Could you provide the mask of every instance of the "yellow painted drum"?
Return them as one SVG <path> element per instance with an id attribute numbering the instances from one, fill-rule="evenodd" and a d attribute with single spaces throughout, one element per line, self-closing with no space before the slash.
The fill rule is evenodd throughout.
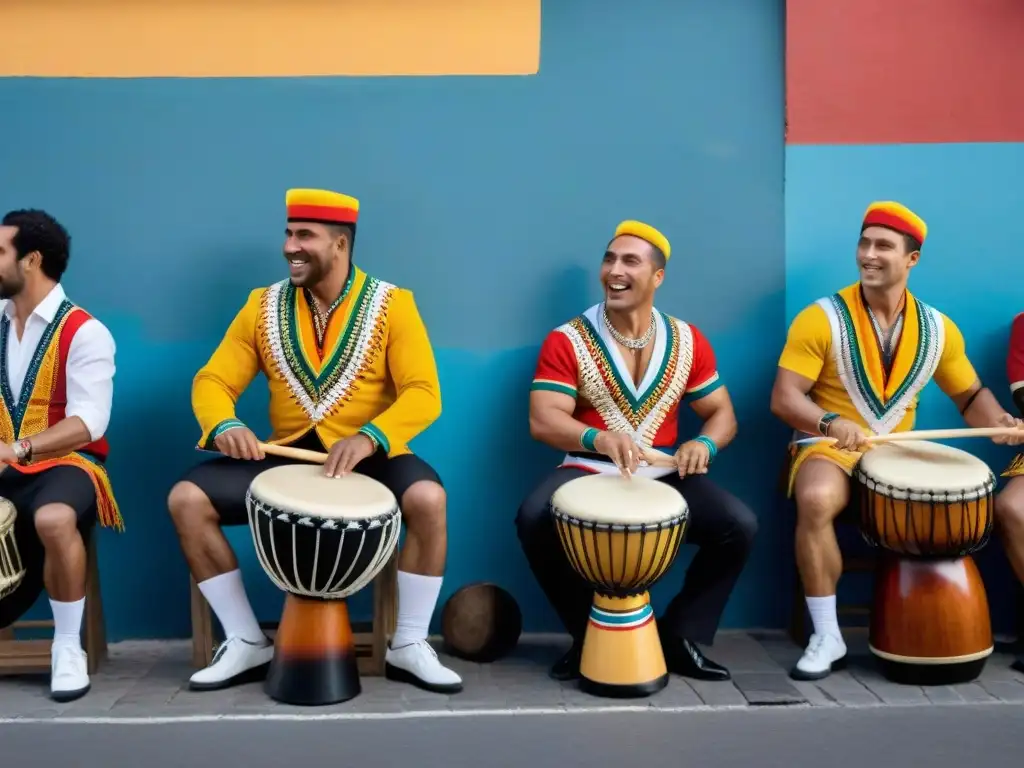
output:
<path id="1" fill-rule="evenodd" d="M 672 565 L 682 543 L 689 518 L 688 504 L 677 490 L 663 482 L 643 477 L 625 478 L 617 475 L 596 474 L 569 480 L 554 493 L 551 502 L 553 517 L 564 549 L 575 571 L 593 587 L 595 593 L 584 641 L 580 668 L 581 688 L 594 695 L 619 698 L 648 696 L 666 687 L 668 674 L 648 591 Z"/>

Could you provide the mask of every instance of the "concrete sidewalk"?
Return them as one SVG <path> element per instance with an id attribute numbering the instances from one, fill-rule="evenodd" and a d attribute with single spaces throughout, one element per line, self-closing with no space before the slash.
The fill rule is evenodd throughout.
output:
<path id="1" fill-rule="evenodd" d="M 679 713 L 651 710 L 638 713 L 562 712 L 559 716 L 508 713 L 491 717 L 416 718 L 397 721 L 310 721 L 209 722 L 73 724 L 56 721 L 0 724 L 4 760 L 20 768 L 54 768 L 71 760 L 85 768 L 190 768 L 236 764 L 251 768 L 318 765 L 366 768 L 481 768 L 564 768 L 569 765 L 603 768 L 698 765 L 704 768 L 786 768 L 817 763 L 816 757 L 825 755 L 830 768 L 905 768 L 916 765 L 943 768 L 982 764 L 987 768 L 1019 768 L 1021 740 L 1019 707 L 976 704 L 969 707 L 887 707 L 883 709 L 752 707 L 739 711 L 708 710 Z"/>
<path id="2" fill-rule="evenodd" d="M 327 716 L 342 718 L 406 717 L 530 710 L 544 711 L 579 710 L 609 711 L 639 708 L 669 711 L 736 708 L 745 709 L 768 705 L 804 706 L 813 708 L 993 704 L 1024 704 L 1024 676 L 1009 669 L 1012 658 L 1006 651 L 994 653 L 978 681 L 964 685 L 922 688 L 892 684 L 878 674 L 862 633 L 849 633 L 851 667 L 817 683 L 792 682 L 786 674 L 802 650 L 780 633 L 723 632 L 707 654 L 732 670 L 734 679 L 723 684 L 694 681 L 674 676 L 666 690 L 647 699 L 620 701 L 595 698 L 579 691 L 574 684 L 560 684 L 547 678 L 547 668 L 566 647 L 548 638 L 524 638 L 514 655 L 488 666 L 454 660 L 450 662 L 465 677 L 465 691 L 453 696 L 433 694 L 378 678 L 363 678 L 364 694 L 345 704 L 313 709 L 282 705 L 269 699 L 257 683 L 225 691 L 193 693 L 185 689 L 191 671 L 189 642 L 128 642 L 111 645 L 109 660 L 93 678 L 92 690 L 86 697 L 70 704 L 58 704 L 49 700 L 47 678 L 40 676 L 0 677 L 0 719 L 80 719 L 103 722 L 112 719 L 201 719 L 225 716 Z"/>

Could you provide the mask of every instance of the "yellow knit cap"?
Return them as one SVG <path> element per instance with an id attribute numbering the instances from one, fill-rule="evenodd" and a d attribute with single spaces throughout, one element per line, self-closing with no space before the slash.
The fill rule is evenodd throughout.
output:
<path id="1" fill-rule="evenodd" d="M 645 223 L 635 220 L 625 220 L 617 226 L 614 236 L 631 235 L 644 240 L 658 248 L 664 254 L 666 261 L 670 258 L 671 249 L 669 241 L 660 231 Z"/>

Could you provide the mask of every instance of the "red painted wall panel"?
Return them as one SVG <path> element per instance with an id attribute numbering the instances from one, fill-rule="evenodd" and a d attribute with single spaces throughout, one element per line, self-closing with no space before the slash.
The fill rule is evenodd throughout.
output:
<path id="1" fill-rule="evenodd" d="M 791 144 L 871 144 L 947 142 L 1024 142 L 1024 0 L 787 0 L 787 141 Z"/>

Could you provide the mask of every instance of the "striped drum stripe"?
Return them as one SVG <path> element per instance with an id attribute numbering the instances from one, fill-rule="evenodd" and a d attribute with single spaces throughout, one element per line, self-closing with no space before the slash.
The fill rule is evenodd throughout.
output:
<path id="1" fill-rule="evenodd" d="M 654 613 L 649 603 L 638 608 L 625 611 L 607 611 L 592 605 L 590 616 L 590 623 L 599 628 L 607 630 L 629 630 L 641 627 L 654 620 Z"/>

